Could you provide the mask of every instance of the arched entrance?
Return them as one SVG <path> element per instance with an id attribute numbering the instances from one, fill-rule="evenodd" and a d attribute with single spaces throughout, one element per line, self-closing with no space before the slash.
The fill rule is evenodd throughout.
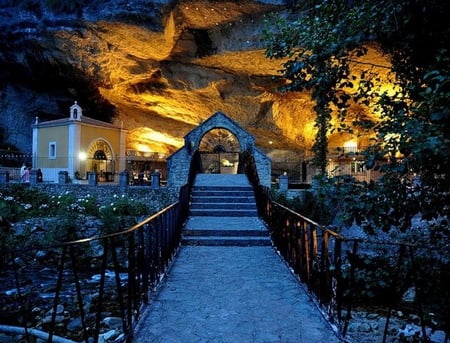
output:
<path id="1" fill-rule="evenodd" d="M 240 146 L 237 138 L 233 133 L 226 129 L 221 128 L 217 128 L 209 131 L 200 139 L 199 149 L 204 173 L 236 174 L 239 160 Z"/>
<path id="2" fill-rule="evenodd" d="M 191 171 L 197 172 L 234 173 L 239 169 L 239 173 L 243 171 L 239 167 L 239 155 L 246 152 L 254 157 L 260 183 L 270 188 L 271 180 L 271 160 L 255 146 L 255 138 L 236 122 L 221 112 L 217 112 L 187 134 L 184 138 L 185 143 L 183 147 L 178 150 L 167 158 L 167 169 L 168 175 L 167 186 L 172 187 L 181 187 L 187 183 Z M 227 167 L 223 163 L 227 164 L 231 164 Z M 211 161 L 206 161 L 209 157 Z M 212 163 L 211 169 L 208 169 Z"/>
<path id="3" fill-rule="evenodd" d="M 113 153 L 110 144 L 106 140 L 102 139 L 98 139 L 90 144 L 87 153 L 87 170 L 95 172 L 99 175 L 99 181 L 113 181 L 113 177 L 115 170 L 115 166 Z"/>

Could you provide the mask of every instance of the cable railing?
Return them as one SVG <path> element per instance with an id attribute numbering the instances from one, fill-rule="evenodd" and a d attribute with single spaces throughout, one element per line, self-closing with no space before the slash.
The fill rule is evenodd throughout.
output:
<path id="1" fill-rule="evenodd" d="M 346 337 L 349 331 L 349 326 L 356 308 L 368 308 L 372 305 L 374 295 L 380 302 L 376 304 L 385 316 L 382 338 L 381 342 L 386 343 L 394 308 L 401 308 L 401 297 L 409 287 L 414 287 L 416 295 L 412 305 L 407 305 L 404 311 L 414 311 L 420 319 L 420 323 L 422 342 L 428 342 L 429 333 L 426 328 L 425 307 L 430 305 L 430 291 L 427 287 L 432 282 L 425 272 L 432 272 L 436 278 L 435 283 L 445 293 L 439 295 L 443 303 L 438 309 L 441 320 L 441 329 L 446 332 L 445 342 L 448 340 L 450 307 L 448 303 L 448 288 L 446 284 L 450 276 L 448 270 L 448 261 L 438 265 L 433 257 L 433 248 L 406 243 L 347 238 L 272 200 L 270 190 L 260 185 L 253 158 L 249 153 L 243 153 L 242 160 L 245 172 L 254 187 L 259 215 L 266 223 L 269 229 L 273 244 L 293 272 L 314 296 L 330 322 L 336 325 L 341 336 Z"/>

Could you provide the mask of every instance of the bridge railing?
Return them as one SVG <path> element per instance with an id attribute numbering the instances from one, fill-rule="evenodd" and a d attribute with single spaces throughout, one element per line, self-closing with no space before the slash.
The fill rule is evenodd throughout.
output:
<path id="1" fill-rule="evenodd" d="M 64 338 L 67 332 L 57 326 L 58 306 L 63 303 L 75 303 L 81 323 L 81 333 L 78 338 L 86 342 L 93 340 L 98 343 L 101 331 L 104 312 L 110 312 L 113 316 L 122 318 L 122 341 L 131 342 L 134 328 L 139 320 L 142 306 L 149 303 L 149 294 L 158 287 L 176 254 L 180 243 L 182 226 L 187 217 L 189 202 L 189 184 L 180 189 L 180 196 L 178 201 L 124 231 L 98 237 L 87 238 L 63 243 L 56 246 L 35 248 L 29 247 L 9 252 L 11 263 L 15 268 L 15 277 L 16 297 L 21 303 L 23 323 L 20 333 L 24 335 L 27 342 L 32 341 L 31 336 L 36 336 L 49 342 L 70 342 Z M 49 287 L 54 293 L 51 311 L 51 321 L 46 323 L 45 330 L 40 331 L 26 324 L 32 320 L 29 306 L 38 306 L 32 303 L 30 290 L 25 287 L 31 275 L 39 276 L 39 270 L 55 270 L 57 275 L 55 284 Z M 27 265 L 12 262 L 26 260 L 25 256 L 34 256 L 38 250 L 44 250 L 55 255 L 55 265 L 40 265 L 37 260 Z M 95 261 L 87 261 L 83 252 L 91 250 L 93 245 L 100 246 L 103 252 L 96 262 L 96 268 L 89 265 Z M 17 327 L 2 325 L 0 319 L 0 332 L 18 333 Z M 88 310 L 86 307 L 85 296 L 94 294 L 97 296 Z M 94 276 L 98 283 L 93 286 L 93 282 L 89 282 Z M 71 299 L 67 299 L 68 294 Z"/>
<path id="2" fill-rule="evenodd" d="M 382 342 L 386 342 L 393 308 L 402 308 L 401 298 L 408 288 L 415 288 L 415 298 L 413 302 L 402 306 L 407 311 L 417 313 L 420 320 L 422 342 L 427 342 L 428 334 L 426 330 L 425 309 L 432 302 L 442 302 L 438 312 L 441 322 L 441 329 L 445 330 L 448 340 L 450 305 L 448 301 L 448 288 L 445 283 L 449 281 L 448 260 L 438 264 L 439 258 L 433 258 L 436 253 L 432 247 L 399 242 L 373 241 L 365 239 L 347 238 L 272 200 L 270 189 L 259 184 L 254 159 L 248 154 L 243 154 L 244 170 L 254 187 L 259 214 L 268 226 L 274 246 L 292 270 L 313 294 L 331 322 L 336 324 L 342 336 L 346 337 L 355 307 L 371 308 L 373 295 L 383 302 L 375 304 L 385 315 L 385 321 Z M 429 288 L 435 286 L 446 293 L 438 295 L 439 299 L 429 299 L 433 295 Z M 429 275 L 436 277 L 432 286 Z"/>

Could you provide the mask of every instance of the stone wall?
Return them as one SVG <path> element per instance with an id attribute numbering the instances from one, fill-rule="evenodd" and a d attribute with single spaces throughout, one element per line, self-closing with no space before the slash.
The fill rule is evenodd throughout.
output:
<path id="1" fill-rule="evenodd" d="M 167 166 L 168 174 L 167 185 L 170 187 L 180 187 L 187 183 L 189 174 L 190 167 L 192 156 L 188 153 L 188 149 L 182 148 L 170 156 L 167 160 Z"/>
<path id="2" fill-rule="evenodd" d="M 269 188 L 271 187 L 271 160 L 268 156 L 257 149 L 254 149 L 254 157 L 260 183 L 260 184 Z"/>

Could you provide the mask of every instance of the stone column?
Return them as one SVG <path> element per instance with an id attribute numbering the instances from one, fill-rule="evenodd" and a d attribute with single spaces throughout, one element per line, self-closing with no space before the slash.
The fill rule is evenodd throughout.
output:
<path id="1" fill-rule="evenodd" d="M 126 171 L 122 171 L 124 172 L 120 172 L 119 177 L 119 184 L 121 187 L 125 187 L 129 185 L 129 173 Z"/>
<path id="2" fill-rule="evenodd" d="M 38 182 L 38 171 L 34 169 L 30 170 L 30 184 L 32 185 L 36 185 Z"/>
<path id="3" fill-rule="evenodd" d="M 88 184 L 92 186 L 93 186 L 97 185 L 98 181 L 98 176 L 96 172 L 88 172 Z"/>
<path id="4" fill-rule="evenodd" d="M 68 177 L 68 172 L 66 171 L 59 171 L 58 174 L 58 183 L 60 184 L 64 184 L 68 183 L 69 178 Z"/>
<path id="5" fill-rule="evenodd" d="M 4 184 L 9 183 L 9 171 L 0 171 L 0 184 Z"/>
<path id="6" fill-rule="evenodd" d="M 158 171 L 156 171 L 151 174 L 151 186 L 153 189 L 157 189 L 160 188 L 160 172 Z"/>
<path id="7" fill-rule="evenodd" d="M 279 176 L 279 190 L 282 191 L 287 191 L 288 189 L 288 177 L 286 173 L 284 174 Z"/>

